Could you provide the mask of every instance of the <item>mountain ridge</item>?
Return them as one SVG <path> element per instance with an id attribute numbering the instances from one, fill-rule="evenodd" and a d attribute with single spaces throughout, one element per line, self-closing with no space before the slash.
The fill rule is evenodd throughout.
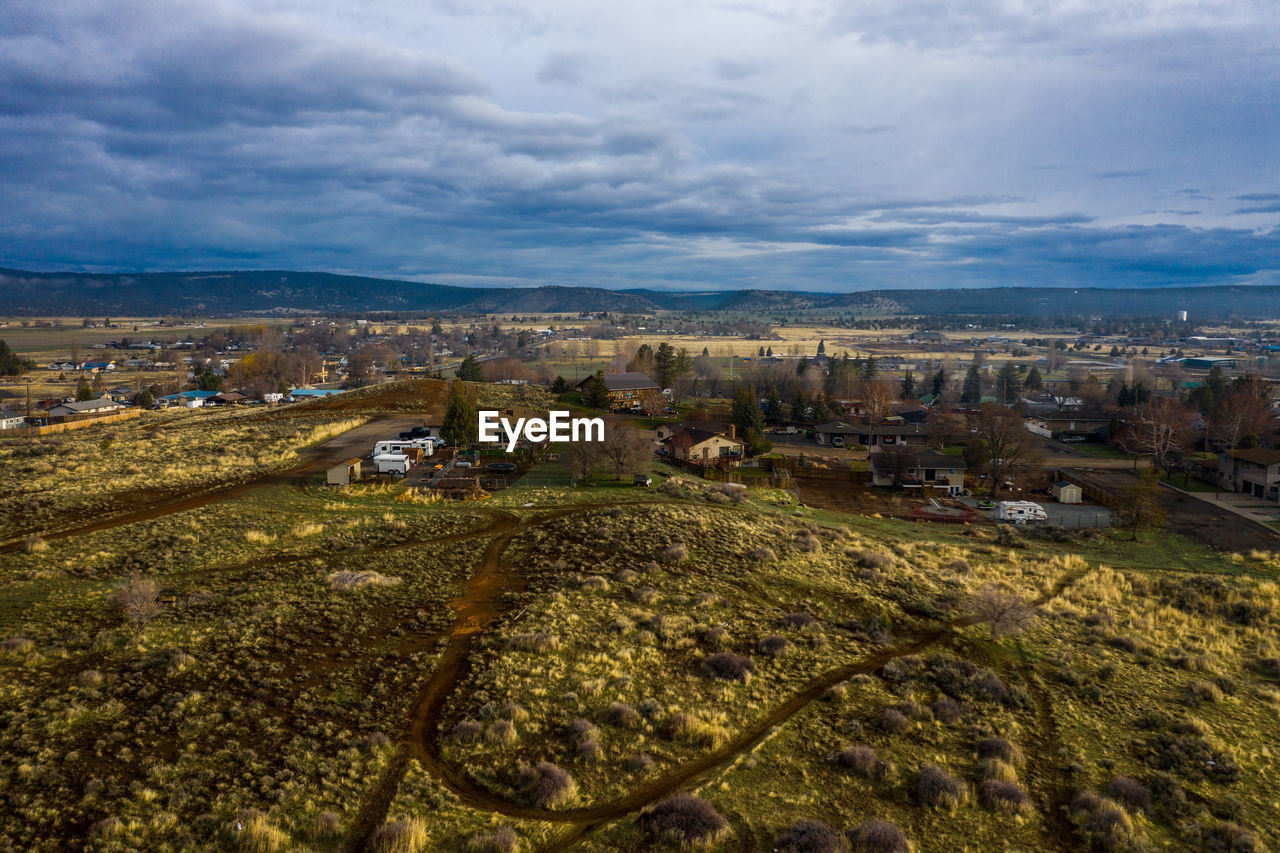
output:
<path id="1" fill-rule="evenodd" d="M 788 313 L 812 311 L 852 311 L 856 313 L 942 315 L 946 314 L 1060 316 L 1162 316 L 1186 310 L 1197 319 L 1262 318 L 1280 317 L 1280 285 L 1214 285 L 1160 288 L 1091 288 L 1015 287 L 829 292 L 750 290 L 724 291 L 668 291 L 556 285 L 529 287 L 470 287 L 320 272 L 267 270 L 122 273 L 37 272 L 0 267 L 0 312 L 11 316 L 176 314 L 187 316 L 284 315 L 400 311 L 491 313 L 570 313 L 587 312 L 732 311 L 740 313 Z"/>

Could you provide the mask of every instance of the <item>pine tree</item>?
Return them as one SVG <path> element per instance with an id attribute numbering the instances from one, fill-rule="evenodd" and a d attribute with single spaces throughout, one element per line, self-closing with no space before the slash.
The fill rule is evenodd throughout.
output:
<path id="1" fill-rule="evenodd" d="M 902 380 L 901 398 L 905 400 L 914 399 L 915 393 L 916 381 L 911 370 L 907 370 Z"/>
<path id="2" fill-rule="evenodd" d="M 478 382 L 483 381 L 483 374 L 475 354 L 469 354 L 462 361 L 456 371 L 456 378 L 463 381 L 467 381 Z"/>
<path id="3" fill-rule="evenodd" d="M 1043 381 L 1037 367 L 1032 366 L 1024 379 L 1024 387 L 1029 391 L 1039 391 L 1043 389 Z"/>
<path id="4" fill-rule="evenodd" d="M 791 416 L 793 420 L 802 421 L 806 421 L 808 416 L 807 411 L 810 405 L 803 391 L 798 390 L 791 404 Z"/>
<path id="5" fill-rule="evenodd" d="M 960 402 L 965 403 L 976 403 L 981 401 L 981 377 L 977 365 L 971 365 L 966 374 L 961 393 Z"/>
<path id="6" fill-rule="evenodd" d="M 817 350 L 817 355 L 821 356 L 825 354 L 825 340 L 820 340 Z"/>
<path id="7" fill-rule="evenodd" d="M 1021 380 L 1013 362 L 1006 362 L 1002 367 L 997 376 L 996 387 L 997 394 L 1002 403 L 1013 403 L 1018 400 L 1021 392 Z"/>
<path id="8" fill-rule="evenodd" d="M 557 375 L 551 386 L 551 389 L 554 394 L 559 395 L 566 393 L 568 389 L 568 385 L 563 376 Z"/>
<path id="9" fill-rule="evenodd" d="M 944 368 L 940 368 L 932 378 L 931 389 L 931 393 L 935 398 L 942 394 L 947 385 L 947 376 Z"/>
<path id="10" fill-rule="evenodd" d="M 674 347 L 669 342 L 662 342 L 653 356 L 653 363 L 655 375 L 653 377 L 660 387 L 664 389 L 669 388 L 674 383 L 677 357 Z"/>
<path id="11" fill-rule="evenodd" d="M 764 418 L 760 405 L 752 388 L 748 385 L 741 385 L 735 393 L 732 402 L 732 411 L 733 421 L 739 436 L 746 436 L 748 430 L 754 430 L 757 436 L 764 434 Z"/>
<path id="12" fill-rule="evenodd" d="M 441 430 L 441 435 L 446 441 L 460 448 L 478 441 L 478 415 L 476 407 L 468 399 L 465 385 L 461 379 L 457 379 L 451 385 L 447 407 Z"/>
<path id="13" fill-rule="evenodd" d="M 81 375 L 77 383 L 75 395 L 77 401 L 86 401 L 95 398 L 86 376 Z"/>
<path id="14" fill-rule="evenodd" d="M 783 419 L 783 403 L 775 386 L 771 386 L 768 391 L 766 398 L 764 417 L 766 421 L 772 423 L 777 423 Z"/>

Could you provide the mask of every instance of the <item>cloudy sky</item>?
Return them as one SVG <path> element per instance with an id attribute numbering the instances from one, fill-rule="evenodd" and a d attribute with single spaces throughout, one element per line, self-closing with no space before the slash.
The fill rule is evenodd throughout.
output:
<path id="1" fill-rule="evenodd" d="M 1280 282 L 1280 8 L 1276 0 L 659 0 L 630 4 L 557 0 L 512 5 L 486 0 L 244 0 L 232 2 L 4 0 L 0 5 L 0 266 L 91 271 L 256 268 L 314 269 L 462 284 L 576 284 L 624 287 L 812 289 L 1011 285 L 1152 285 Z"/>

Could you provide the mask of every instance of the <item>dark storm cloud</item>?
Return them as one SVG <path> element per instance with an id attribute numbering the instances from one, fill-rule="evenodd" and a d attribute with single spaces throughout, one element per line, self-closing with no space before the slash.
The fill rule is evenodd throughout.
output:
<path id="1" fill-rule="evenodd" d="M 1275 169 L 1264 155 L 1275 121 L 1245 107 L 1276 78 L 1274 59 L 1255 60 L 1257 32 L 1270 32 L 1271 14 L 1241 3 L 1195 42 L 1199 6 L 1160 19 L 1147 3 L 1129 20 L 1102 3 L 1085 4 L 1095 19 L 1044 3 L 871 2 L 811 13 L 761 5 L 668 8 L 653 15 L 552 4 L 535 12 L 501 4 L 373 2 L 367 19 L 326 0 L 244 0 L 249 5 L 18 1 L 0 11 L 0 264 L 46 268 L 134 269 L 268 267 L 311 268 L 451 281 L 790 288 L 1031 284 L 1108 284 L 1259 280 L 1280 269 L 1274 220 L 1252 230 L 1221 227 L 1233 213 L 1276 214 Z M 1110 76 L 1076 106 L 1074 76 L 1095 74 L 1102 65 Z M 1113 64 L 1144 69 L 1132 78 L 1097 59 L 1118 43 L 1134 49 Z M 1215 212 L 1170 208 L 1187 198 L 1210 201 L 1233 199 Z M 1204 64 L 1182 79 L 1177 51 L 1192 50 Z M 1224 129 L 1221 143 L 1202 137 L 1206 108 Z M 1214 154 L 1183 167 L 1182 143 Z M 1167 94 L 1181 80 L 1197 100 L 1183 103 Z M 1039 45 L 1035 68 L 1023 72 L 1029 45 Z M 1188 221 L 1173 226 L 1151 220 L 1166 213 Z"/>

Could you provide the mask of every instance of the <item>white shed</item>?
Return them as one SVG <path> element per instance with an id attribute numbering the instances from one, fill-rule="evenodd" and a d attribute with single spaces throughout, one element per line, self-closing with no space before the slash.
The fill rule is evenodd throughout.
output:
<path id="1" fill-rule="evenodd" d="M 1066 504 L 1078 504 L 1082 502 L 1082 490 L 1080 486 L 1064 480 L 1055 482 L 1052 489 L 1053 496 L 1059 503 Z"/>

